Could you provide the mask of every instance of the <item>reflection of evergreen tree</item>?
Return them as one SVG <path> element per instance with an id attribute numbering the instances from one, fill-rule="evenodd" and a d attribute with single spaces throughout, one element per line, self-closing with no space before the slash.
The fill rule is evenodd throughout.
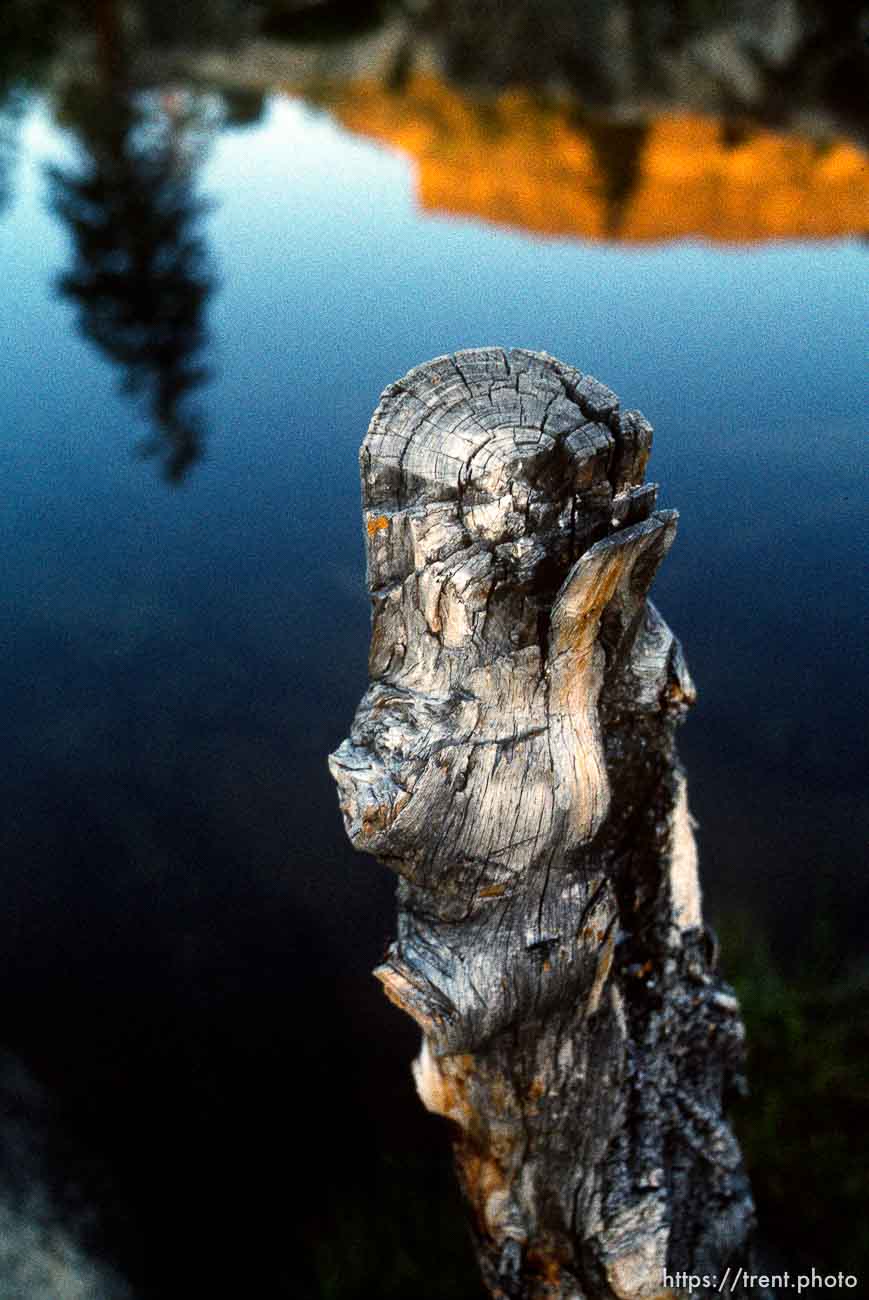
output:
<path id="1" fill-rule="evenodd" d="M 648 139 L 649 121 L 616 121 L 579 114 L 577 122 L 591 145 L 600 181 L 601 196 L 605 206 L 605 229 L 608 237 L 617 239 L 621 234 L 626 214 L 642 173 L 642 156 Z"/>
<path id="2" fill-rule="evenodd" d="M 123 52 L 105 29 L 101 33 L 101 76 L 96 86 L 77 85 L 67 100 L 63 118 L 77 133 L 83 156 L 79 170 L 52 168 L 51 175 L 54 207 L 67 223 L 74 238 L 76 265 L 60 282 L 60 292 L 79 303 L 81 327 L 86 335 L 123 368 L 125 391 L 146 393 L 157 436 L 143 447 L 144 454 L 162 453 L 168 480 L 178 482 L 201 453 L 202 432 L 196 415 L 189 407 L 190 396 L 207 376 L 200 357 L 206 338 L 202 312 L 213 282 L 207 274 L 205 249 L 196 227 L 205 205 L 194 196 L 193 176 L 208 126 L 203 101 L 186 94 L 134 91 L 125 77 Z"/>

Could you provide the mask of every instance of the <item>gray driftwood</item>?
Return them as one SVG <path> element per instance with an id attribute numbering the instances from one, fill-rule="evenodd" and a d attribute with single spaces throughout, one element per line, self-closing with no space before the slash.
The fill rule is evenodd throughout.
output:
<path id="1" fill-rule="evenodd" d="M 398 872 L 399 936 L 376 973 L 390 998 L 417 1021 L 424 1037 L 413 1075 L 425 1106 L 452 1121 L 457 1169 L 468 1202 L 482 1274 L 491 1294 L 535 1300 L 640 1300 L 682 1292 L 665 1274 L 718 1274 L 746 1263 L 754 1212 L 738 1146 L 722 1111 L 730 1089 L 740 1084 L 744 1036 L 736 999 L 715 973 L 714 941 L 702 921 L 694 835 L 673 735 L 695 692 L 678 642 L 646 594 L 675 535 L 676 513 L 655 509 L 656 487 L 642 482 L 653 430 L 602 384 L 545 354 L 485 348 L 435 359 L 386 389 L 360 452 L 372 619 L 369 686 L 350 733 L 330 760 L 349 838 Z"/>

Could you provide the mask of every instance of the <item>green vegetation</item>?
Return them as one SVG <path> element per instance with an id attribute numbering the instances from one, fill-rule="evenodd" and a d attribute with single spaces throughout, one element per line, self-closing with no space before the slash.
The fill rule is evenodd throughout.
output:
<path id="1" fill-rule="evenodd" d="M 366 1300 L 375 1295 L 381 1300 L 404 1300 L 411 1295 L 420 1300 L 481 1300 L 482 1293 L 448 1152 L 449 1143 L 445 1132 L 442 1158 L 426 1154 L 388 1152 L 364 1172 L 367 1184 L 353 1193 L 336 1189 L 329 1201 L 329 1222 L 318 1224 L 313 1248 L 318 1285 L 317 1300 Z"/>
<path id="2" fill-rule="evenodd" d="M 748 1033 L 750 1094 L 736 1109 L 735 1119 L 751 1175 L 763 1237 L 789 1260 L 801 1259 L 823 1271 L 846 1269 L 862 1274 L 869 1268 L 869 1220 L 865 1212 L 869 1191 L 869 966 L 847 971 L 837 970 L 830 921 L 821 920 L 798 974 L 785 978 L 765 937 L 753 923 L 731 918 L 722 928 L 723 966 L 741 1001 Z"/>

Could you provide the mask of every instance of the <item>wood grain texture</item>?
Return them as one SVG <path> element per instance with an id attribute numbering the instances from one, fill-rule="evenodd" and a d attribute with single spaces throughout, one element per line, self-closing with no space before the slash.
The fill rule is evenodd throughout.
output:
<path id="1" fill-rule="evenodd" d="M 696 847 L 673 734 L 695 693 L 679 644 L 646 594 L 675 536 L 676 513 L 656 510 L 656 487 L 643 483 L 653 430 L 602 384 L 545 354 L 485 347 L 434 359 L 385 390 L 359 454 L 372 618 L 369 686 L 348 737 L 330 759 L 348 836 L 398 873 L 398 937 L 376 973 L 390 998 L 419 1023 L 424 1043 L 413 1073 L 424 1105 L 452 1122 L 458 1173 L 468 1201 L 482 1275 L 492 1295 L 537 1300 L 645 1300 L 667 1294 L 665 1272 L 716 1273 L 747 1260 L 754 1213 L 739 1150 L 722 1112 L 729 1091 L 741 1086 L 743 1031 L 735 998 L 714 972 L 714 942 L 702 923 Z"/>

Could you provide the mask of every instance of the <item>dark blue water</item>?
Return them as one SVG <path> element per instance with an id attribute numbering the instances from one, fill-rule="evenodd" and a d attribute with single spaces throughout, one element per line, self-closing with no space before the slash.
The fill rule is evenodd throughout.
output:
<path id="1" fill-rule="evenodd" d="M 141 1186 L 150 1146 L 172 1172 L 168 1234 L 212 1240 L 222 1229 L 221 1160 L 237 1168 L 275 1142 L 276 1183 L 299 1168 L 298 1130 L 274 1136 L 284 1096 L 322 1181 L 319 1141 L 340 1164 L 341 1136 L 367 1114 L 375 1132 L 415 1106 L 402 1068 L 415 1038 L 365 981 L 392 931 L 391 883 L 382 869 L 346 848 L 324 758 L 345 734 L 365 682 L 368 629 L 355 455 L 382 386 L 422 360 L 458 348 L 492 343 L 546 350 L 605 381 L 657 427 L 650 473 L 682 516 L 680 537 L 658 581 L 656 600 L 683 641 L 701 696 L 683 740 L 712 916 L 750 911 L 785 955 L 797 960 L 825 919 L 842 953 L 858 951 L 869 901 L 860 855 L 869 809 L 861 776 L 864 610 L 860 587 L 866 471 L 862 341 L 866 248 L 855 241 L 722 249 L 689 242 L 639 248 L 539 239 L 418 211 L 408 161 L 344 132 L 322 112 L 276 97 L 261 122 L 243 130 L 211 128 L 185 197 L 211 203 L 188 227 L 200 241 L 195 274 L 210 284 L 191 329 L 173 419 L 199 453 L 167 481 L 173 451 L 150 390 L 122 392 L 125 368 L 84 332 L 81 300 L 58 291 L 76 265 L 76 240 L 50 180 L 50 166 L 81 178 L 91 164 L 38 98 L 28 104 L 0 227 L 3 595 L 0 673 L 7 806 L 2 839 L 5 1039 L 66 1096 L 89 1139 L 119 1156 L 120 1177 Z M 236 1099 L 247 1120 L 222 1156 L 214 1144 Z M 277 1225 L 282 1207 L 271 1188 L 249 1221 Z M 375 1034 L 373 1055 L 401 1079 L 384 1085 L 365 1044 Z M 154 1250 L 138 1262 L 142 1276 L 163 1276 Z M 325 1139 L 315 1135 L 324 1114 L 342 1114 Z"/>

